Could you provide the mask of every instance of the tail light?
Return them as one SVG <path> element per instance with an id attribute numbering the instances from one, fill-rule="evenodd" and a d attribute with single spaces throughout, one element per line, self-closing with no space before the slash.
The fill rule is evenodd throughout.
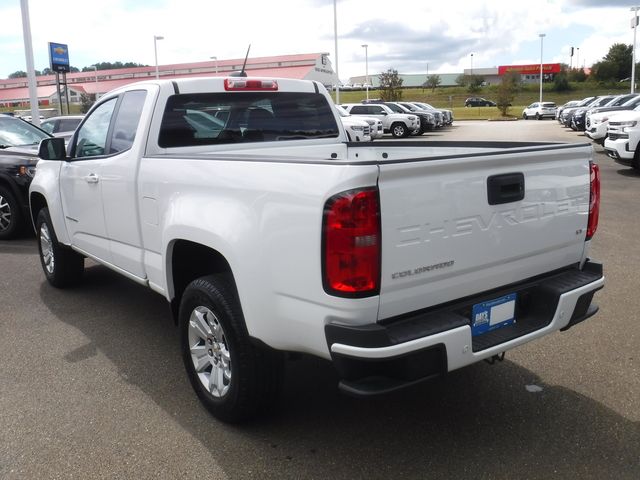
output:
<path id="1" fill-rule="evenodd" d="M 599 167 L 596 163 L 590 162 L 590 194 L 589 211 L 586 240 L 590 240 L 596 232 L 598 226 L 600 203 L 600 172 Z"/>
<path id="2" fill-rule="evenodd" d="M 378 294 L 380 281 L 380 247 L 381 235 L 379 197 L 377 188 L 373 187 L 343 192 L 332 197 L 325 204 L 323 223 L 323 283 L 325 291 L 332 295 L 347 297 L 364 297 Z"/>

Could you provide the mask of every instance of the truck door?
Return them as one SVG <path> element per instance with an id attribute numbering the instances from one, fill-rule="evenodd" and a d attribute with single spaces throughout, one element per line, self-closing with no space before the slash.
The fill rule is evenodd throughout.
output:
<path id="1" fill-rule="evenodd" d="M 103 102 L 86 118 L 76 135 L 71 151 L 70 161 L 62 163 L 60 175 L 60 185 L 63 208 L 68 231 L 73 245 L 87 253 L 110 263 L 110 252 L 102 203 L 101 183 L 100 181 L 102 165 L 106 158 L 106 146 L 110 125 L 118 99 L 114 98 Z"/>
<path id="2" fill-rule="evenodd" d="M 146 277 L 143 266 L 142 247 L 137 203 L 137 185 L 138 163 L 142 153 L 142 142 L 135 142 L 142 112 L 147 95 L 146 90 L 130 90 L 121 95 L 114 117 L 107 144 L 108 161 L 104 161 L 101 172 L 102 200 L 106 230 L 108 234 L 112 264 L 140 278 Z"/>

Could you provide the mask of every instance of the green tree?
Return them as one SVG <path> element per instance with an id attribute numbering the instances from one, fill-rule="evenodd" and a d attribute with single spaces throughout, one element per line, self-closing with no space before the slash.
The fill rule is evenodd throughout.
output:
<path id="1" fill-rule="evenodd" d="M 80 96 L 81 106 L 81 113 L 87 113 L 95 102 L 96 100 L 96 96 L 97 95 L 93 94 L 82 93 Z"/>
<path id="2" fill-rule="evenodd" d="M 502 78 L 500 85 L 498 85 L 496 103 L 498 108 L 503 116 L 507 116 L 508 111 L 521 87 L 521 78 L 519 73 L 515 72 L 507 72 Z"/>
<path id="3" fill-rule="evenodd" d="M 433 93 L 437 87 L 441 84 L 441 78 L 439 75 L 435 74 L 428 76 L 428 77 L 424 85 L 432 89 Z"/>
<path id="4" fill-rule="evenodd" d="M 10 74 L 9 74 L 8 78 L 11 79 L 26 77 L 27 77 L 27 72 L 19 70 Z"/>
<path id="5" fill-rule="evenodd" d="M 554 76 L 553 84 L 554 82 L 553 90 L 557 92 L 561 92 L 570 91 L 571 89 L 566 71 L 564 69 L 559 73 Z"/>
<path id="6" fill-rule="evenodd" d="M 631 76 L 632 52 L 632 46 L 619 43 L 611 45 L 608 53 L 601 61 L 594 64 L 592 70 L 592 74 L 595 79 L 600 81 L 615 80 L 620 80 Z"/>
<path id="7" fill-rule="evenodd" d="M 379 77 L 379 88 L 381 91 L 381 99 L 384 101 L 397 101 L 402 100 L 402 92 L 401 88 L 403 83 L 403 79 L 399 77 L 397 69 L 388 69 L 387 71 L 380 74 Z"/>

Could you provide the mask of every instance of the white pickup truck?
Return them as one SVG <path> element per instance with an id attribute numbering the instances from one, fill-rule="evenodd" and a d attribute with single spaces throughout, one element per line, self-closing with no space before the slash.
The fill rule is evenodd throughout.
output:
<path id="1" fill-rule="evenodd" d="M 184 364 L 196 394 L 213 414 L 226 421 L 238 421 L 262 411 L 276 399 L 286 353 L 308 353 L 332 361 L 341 377 L 340 389 L 358 396 L 383 393 L 420 382 L 479 361 L 501 358 L 505 351 L 585 320 L 598 311 L 591 298 L 605 284 L 601 265 L 588 259 L 589 243 L 597 228 L 599 207 L 599 171 L 588 145 L 499 142 L 379 142 L 359 145 L 348 142 L 325 88 L 313 81 L 230 77 L 151 81 L 126 86 L 103 96 L 80 124 L 65 152 L 63 139 L 47 139 L 40 144 L 40 161 L 29 193 L 44 275 L 53 286 L 63 288 L 80 282 L 86 256 L 163 295 L 170 303 L 180 330 Z"/>

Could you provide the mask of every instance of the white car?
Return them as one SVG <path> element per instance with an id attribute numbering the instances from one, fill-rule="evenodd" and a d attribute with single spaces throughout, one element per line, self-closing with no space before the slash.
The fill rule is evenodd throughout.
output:
<path id="1" fill-rule="evenodd" d="M 607 137 L 604 143 L 606 153 L 618 163 L 626 166 L 630 166 L 637 170 L 640 170 L 640 150 L 638 146 L 640 142 L 640 112 L 634 111 L 619 114 L 609 121 L 609 126 L 607 132 Z"/>
<path id="2" fill-rule="evenodd" d="M 364 142 L 373 141 L 370 132 L 370 126 L 368 122 L 363 119 L 357 118 L 351 115 L 343 108 L 339 106 L 336 106 L 338 112 L 340 116 L 340 119 L 344 127 L 349 141 Z"/>
<path id="3" fill-rule="evenodd" d="M 384 129 L 382 121 L 376 118 L 359 115 L 358 114 L 357 119 L 367 122 L 369 125 L 370 129 L 369 133 L 372 140 L 383 137 Z M 345 108 L 340 105 L 335 105 L 341 117 L 349 116 L 353 118 L 357 118 L 347 112 Z"/>
<path id="4" fill-rule="evenodd" d="M 622 114 L 628 113 L 635 110 L 622 110 L 602 112 L 593 114 L 588 118 L 588 124 L 584 134 L 597 143 L 603 144 L 608 132 L 609 122 Z"/>
<path id="5" fill-rule="evenodd" d="M 557 105 L 553 102 L 534 102 L 523 110 L 522 118 L 526 120 L 530 118 L 535 118 L 536 120 L 540 120 L 546 117 L 551 118 L 555 118 L 557 111 Z"/>
<path id="6" fill-rule="evenodd" d="M 385 133 L 389 132 L 396 138 L 406 137 L 415 132 L 418 132 L 420 128 L 420 120 L 416 115 L 395 113 L 387 106 L 383 104 L 343 104 L 342 106 L 352 115 L 361 115 L 378 119 L 382 121 Z"/>

